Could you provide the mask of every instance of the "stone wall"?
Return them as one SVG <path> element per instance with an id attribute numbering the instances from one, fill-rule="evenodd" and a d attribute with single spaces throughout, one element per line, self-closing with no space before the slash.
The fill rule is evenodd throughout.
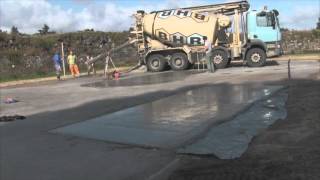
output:
<path id="1" fill-rule="evenodd" d="M 283 45 L 282 43 L 283 49 L 285 54 L 307 53 L 320 53 L 320 31 L 318 30 L 315 30 L 311 31 L 286 31 L 282 33 L 283 37 Z"/>

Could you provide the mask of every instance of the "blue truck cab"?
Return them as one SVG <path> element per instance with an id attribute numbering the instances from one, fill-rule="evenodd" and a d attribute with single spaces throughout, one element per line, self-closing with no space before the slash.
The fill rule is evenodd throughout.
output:
<path id="1" fill-rule="evenodd" d="M 248 47 L 253 46 L 260 46 L 265 52 L 267 57 L 270 57 L 279 56 L 282 54 L 281 41 L 281 35 L 278 17 L 279 14 L 277 10 L 273 10 L 269 11 L 265 9 L 261 11 L 252 10 L 247 12 L 246 18 L 247 26 L 247 35 Z"/>
<path id="2" fill-rule="evenodd" d="M 234 27 L 233 31 L 235 35 L 240 34 L 241 44 L 241 53 L 236 49 L 233 43 L 229 51 L 229 56 L 231 60 L 237 60 L 241 59 L 250 67 L 261 67 L 265 65 L 268 57 L 274 57 L 282 55 L 281 38 L 281 34 L 278 17 L 280 13 L 276 10 L 269 10 L 265 7 L 262 11 L 252 10 L 249 9 L 249 5 L 247 1 L 240 1 L 239 4 L 246 6 L 246 9 L 242 9 L 241 19 L 239 24 L 241 25 L 241 32 Z M 217 68 L 226 68 L 225 63 L 217 63 L 220 62 L 226 62 L 224 61 L 214 61 Z M 218 42 L 218 46 L 214 47 L 213 51 L 216 49 L 225 49 L 222 47 L 229 47 L 222 43 L 220 45 Z M 217 53 L 213 52 L 213 60 L 218 59 L 216 56 Z M 240 19 L 236 12 L 234 17 L 232 18 L 236 19 Z M 230 34 L 229 39 L 233 39 L 232 33 Z M 234 24 L 238 24 L 238 22 L 234 20 Z M 219 31 L 217 34 L 219 41 Z"/>

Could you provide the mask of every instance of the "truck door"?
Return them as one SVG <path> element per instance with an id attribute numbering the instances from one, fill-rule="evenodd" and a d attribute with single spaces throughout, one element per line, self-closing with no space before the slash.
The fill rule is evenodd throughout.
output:
<path id="1" fill-rule="evenodd" d="M 263 11 L 258 13 L 250 14 L 251 16 L 248 20 L 248 30 L 249 38 L 252 39 L 259 39 L 266 43 L 271 42 L 276 42 L 280 41 L 280 32 L 278 24 L 277 19 L 273 12 L 267 12 Z M 255 17 L 252 15 L 256 15 Z"/>

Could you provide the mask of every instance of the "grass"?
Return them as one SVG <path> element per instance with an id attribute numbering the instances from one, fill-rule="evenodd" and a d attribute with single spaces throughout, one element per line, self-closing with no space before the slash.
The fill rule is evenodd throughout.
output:
<path id="1" fill-rule="evenodd" d="M 0 78 L 0 83 L 8 82 L 12 81 L 23 80 L 35 79 L 40 78 L 53 77 L 55 76 L 55 72 L 52 72 L 48 73 L 35 73 L 23 75 L 2 75 Z"/>

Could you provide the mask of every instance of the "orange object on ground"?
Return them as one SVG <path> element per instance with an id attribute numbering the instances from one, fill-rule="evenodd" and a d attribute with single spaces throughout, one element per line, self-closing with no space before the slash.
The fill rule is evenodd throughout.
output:
<path id="1" fill-rule="evenodd" d="M 70 71 L 72 75 L 72 76 L 76 77 L 74 76 L 79 76 L 80 74 L 79 69 L 77 65 L 78 64 L 70 64 L 69 67 Z"/>

